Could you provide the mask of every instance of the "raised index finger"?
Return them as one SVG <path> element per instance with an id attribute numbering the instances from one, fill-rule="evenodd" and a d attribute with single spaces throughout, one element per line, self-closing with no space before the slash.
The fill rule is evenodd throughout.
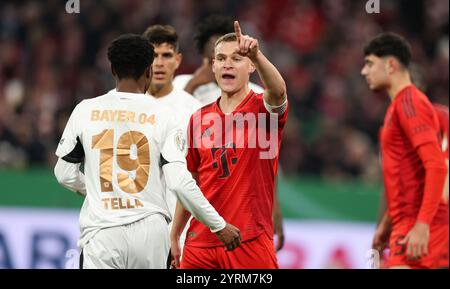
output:
<path id="1" fill-rule="evenodd" d="M 239 44 L 241 36 L 242 35 L 240 26 L 238 21 L 234 21 L 234 28 L 237 38 Z"/>

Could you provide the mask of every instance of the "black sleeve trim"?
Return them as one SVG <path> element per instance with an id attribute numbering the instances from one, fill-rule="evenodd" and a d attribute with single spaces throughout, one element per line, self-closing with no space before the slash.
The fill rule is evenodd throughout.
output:
<path id="1" fill-rule="evenodd" d="M 77 137 L 77 143 L 75 147 L 70 153 L 63 157 L 61 158 L 65 161 L 71 163 L 79 163 L 83 162 L 85 157 L 85 153 L 79 137 Z"/>
<path id="2" fill-rule="evenodd" d="M 169 248 L 169 251 L 167 259 L 166 264 L 167 269 L 171 269 L 171 259 L 172 261 L 171 254 L 171 248 Z"/>
<path id="3" fill-rule="evenodd" d="M 83 269 L 84 258 L 83 251 L 83 249 L 80 254 L 79 261 L 79 269 Z"/>
<path id="4" fill-rule="evenodd" d="M 162 154 L 160 156 L 160 167 L 162 167 L 167 164 L 169 164 L 169 162 L 164 158 Z"/>

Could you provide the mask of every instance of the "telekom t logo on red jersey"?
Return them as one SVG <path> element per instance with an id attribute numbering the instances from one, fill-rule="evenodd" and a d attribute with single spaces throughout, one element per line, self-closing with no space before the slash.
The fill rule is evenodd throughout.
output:
<path id="1" fill-rule="evenodd" d="M 231 156 L 230 157 L 231 152 L 237 153 L 236 152 L 236 147 L 234 143 L 229 143 L 231 144 L 226 144 L 226 145 L 219 148 L 212 148 L 211 151 L 213 159 L 218 159 L 213 164 L 214 169 L 215 168 L 219 168 L 219 165 L 220 166 L 222 170 L 222 175 L 218 177 L 220 178 L 225 178 L 229 176 L 230 176 L 230 168 L 231 166 L 236 164 L 238 159 L 237 157 Z M 216 158 L 216 153 L 219 153 L 219 158 Z M 227 148 L 231 148 L 233 150 L 227 150 Z"/>

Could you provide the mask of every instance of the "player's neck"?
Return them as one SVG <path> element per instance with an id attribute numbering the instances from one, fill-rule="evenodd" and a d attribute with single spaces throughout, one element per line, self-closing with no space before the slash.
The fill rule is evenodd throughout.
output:
<path id="1" fill-rule="evenodd" d="M 133 79 L 121 79 L 116 82 L 116 92 L 133 93 L 141 94 L 145 93 L 145 85 L 143 85 L 137 81 Z"/>
<path id="2" fill-rule="evenodd" d="M 399 75 L 393 79 L 391 86 L 388 89 L 388 93 L 391 100 L 392 101 L 394 101 L 396 97 L 402 90 L 408 86 L 412 85 L 412 82 L 409 73 L 404 73 L 400 75 Z"/>
<path id="3" fill-rule="evenodd" d="M 219 106 L 223 113 L 229 113 L 233 112 L 246 97 L 250 91 L 249 86 L 244 86 L 246 87 L 234 93 L 227 93 L 223 91 L 222 92 L 221 98 L 219 102 Z"/>
<path id="4" fill-rule="evenodd" d="M 173 86 L 172 82 L 169 83 L 161 86 L 157 85 L 151 85 L 148 91 L 150 94 L 156 98 L 160 98 L 165 96 L 169 94 L 173 91 Z"/>

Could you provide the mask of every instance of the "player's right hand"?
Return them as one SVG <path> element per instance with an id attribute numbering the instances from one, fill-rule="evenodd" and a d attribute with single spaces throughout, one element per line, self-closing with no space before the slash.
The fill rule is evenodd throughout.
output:
<path id="1" fill-rule="evenodd" d="M 240 25 L 238 21 L 234 21 L 234 29 L 236 34 L 238 45 L 237 49 L 236 47 L 236 52 L 243 56 L 248 57 L 253 61 L 255 60 L 257 55 L 259 51 L 259 44 L 258 40 L 254 38 L 247 35 L 243 35 Z"/>
<path id="2" fill-rule="evenodd" d="M 416 260 L 428 255 L 428 247 L 430 235 L 430 229 L 429 225 L 425 223 L 417 222 L 413 227 L 408 233 L 404 239 L 399 242 L 400 245 L 407 245 L 406 255 L 409 260 Z"/>
<path id="3" fill-rule="evenodd" d="M 383 252 L 389 245 L 389 240 L 391 231 L 385 226 L 379 225 L 375 233 L 372 244 L 372 248 L 378 251 L 381 256 Z"/>
<path id="4" fill-rule="evenodd" d="M 217 237 L 219 238 L 221 242 L 225 245 L 226 249 L 224 250 L 229 251 L 233 250 L 239 246 L 241 242 L 241 239 L 240 230 L 236 227 L 232 225 L 227 223 L 225 228 L 220 231 L 216 232 Z"/>
<path id="5" fill-rule="evenodd" d="M 277 243 L 275 248 L 277 252 L 283 248 L 285 239 L 284 232 L 283 223 L 283 219 L 280 211 L 278 206 L 277 210 L 274 206 L 273 220 L 274 228 L 274 233 L 277 237 Z"/>
<path id="6" fill-rule="evenodd" d="M 171 242 L 171 269 L 176 269 L 180 268 L 181 249 L 180 248 L 179 243 L 179 239 L 172 239 Z"/>

